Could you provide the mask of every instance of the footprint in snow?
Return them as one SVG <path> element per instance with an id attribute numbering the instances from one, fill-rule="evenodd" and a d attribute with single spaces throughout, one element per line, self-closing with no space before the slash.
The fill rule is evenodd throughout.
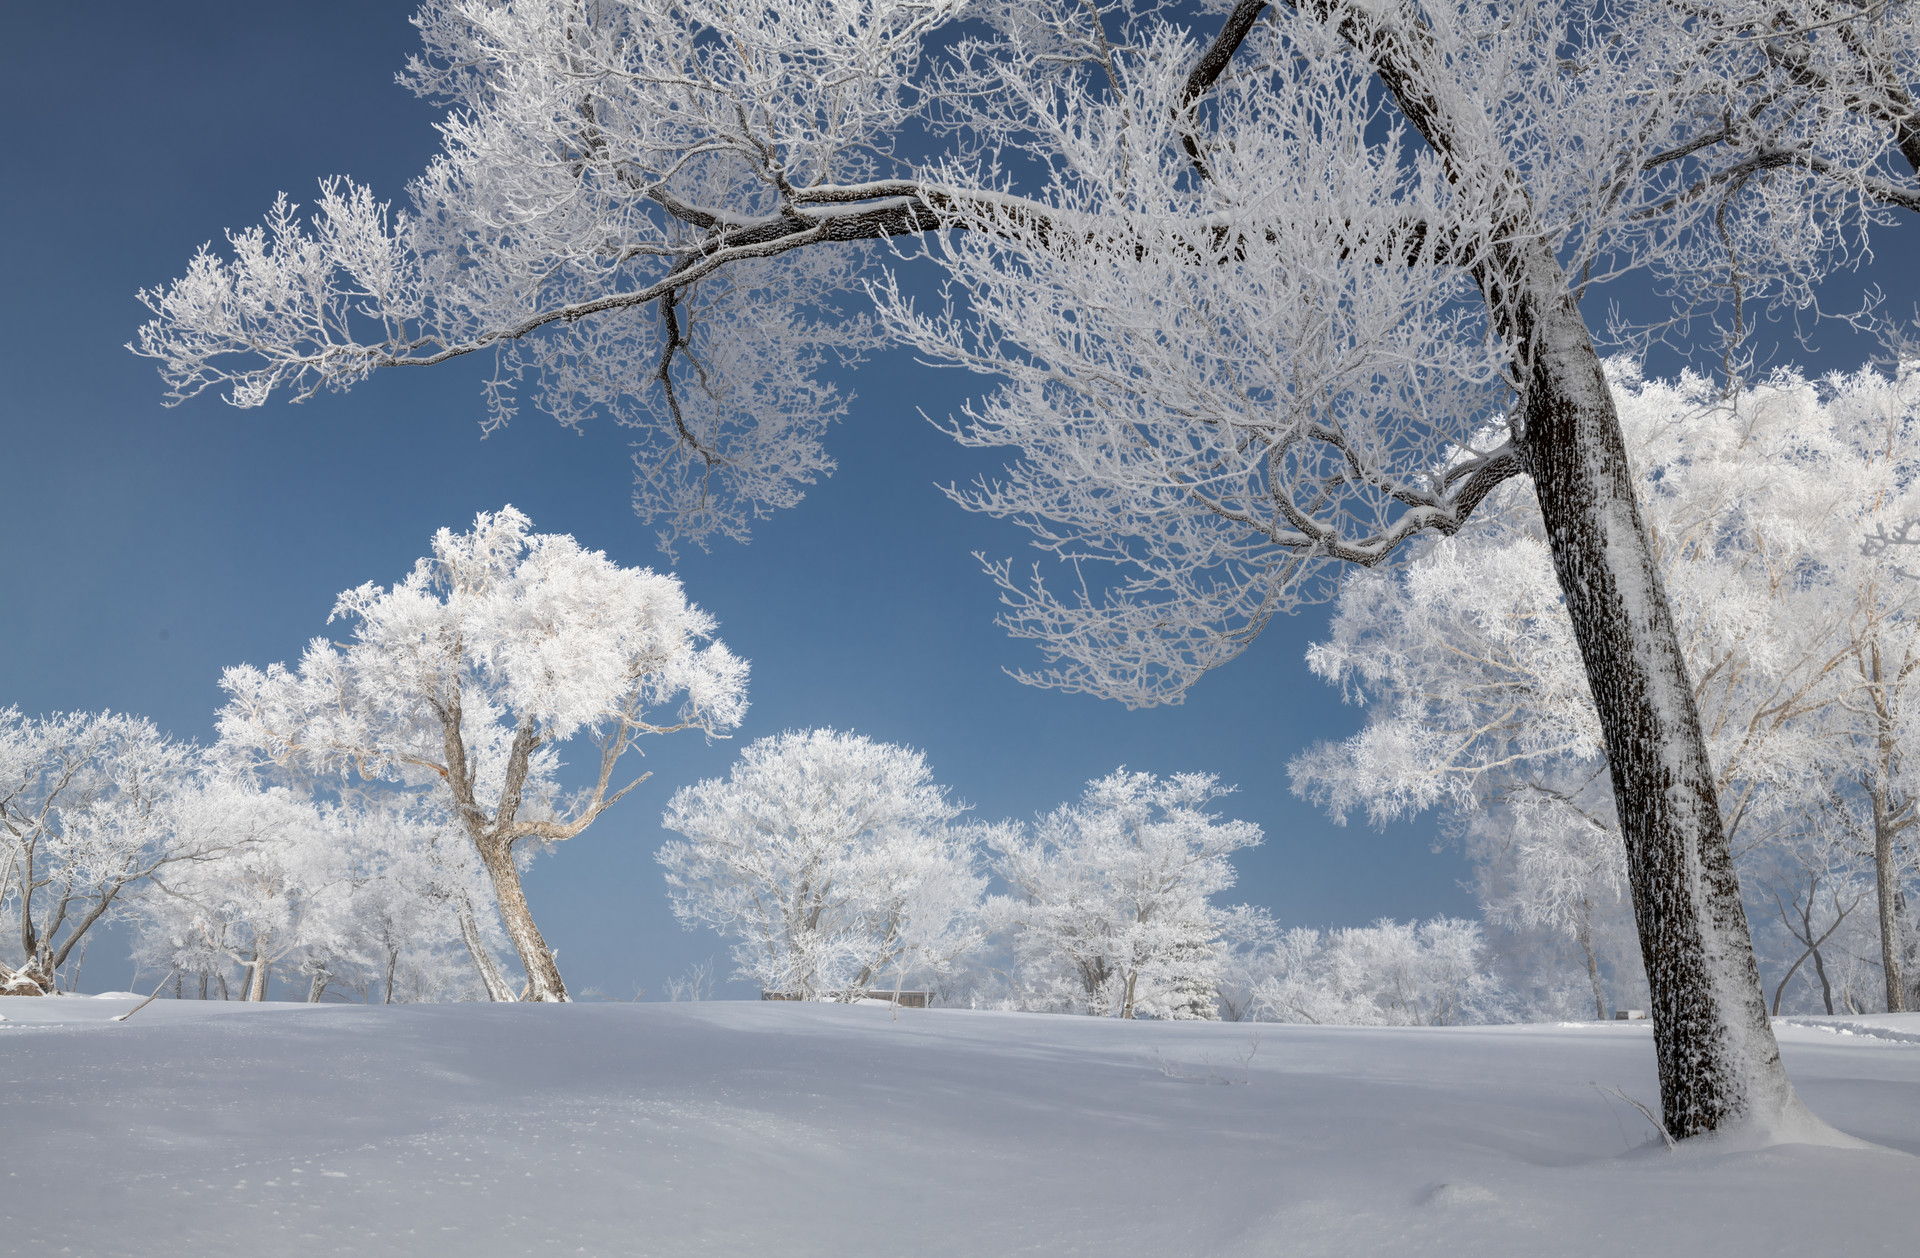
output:
<path id="1" fill-rule="evenodd" d="M 1475 1184 L 1460 1182 L 1441 1182 L 1423 1191 L 1419 1199 L 1419 1204 L 1430 1207 L 1449 1208 L 1492 1203 L 1498 1200 L 1497 1195 L 1490 1190 Z"/>

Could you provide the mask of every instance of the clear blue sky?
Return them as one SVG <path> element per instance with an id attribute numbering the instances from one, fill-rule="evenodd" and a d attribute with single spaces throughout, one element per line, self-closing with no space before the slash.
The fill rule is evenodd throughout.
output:
<path id="1" fill-rule="evenodd" d="M 240 412 L 209 396 L 167 412 L 153 368 L 121 348 L 144 316 L 133 291 L 177 276 L 198 244 L 256 221 L 278 191 L 309 202 L 319 176 L 349 173 L 397 202 L 435 147 L 434 111 L 392 82 L 414 40 L 406 3 L 13 4 L 0 22 L 0 275 L 0 458 L 6 581 L 0 596 L 0 701 L 31 712 L 110 708 L 143 714 L 182 737 L 209 739 L 222 666 L 296 658 L 342 588 L 402 576 L 434 530 L 507 502 L 627 564 L 665 564 L 631 510 L 625 436 L 610 424 L 578 436 L 533 413 L 483 442 L 476 365 L 379 376 L 349 394 Z M 916 412 L 944 413 L 978 381 L 887 358 L 843 379 L 859 398 L 830 443 L 841 471 L 743 546 L 723 542 L 672 565 L 753 667 L 751 714 L 735 743 L 656 739 L 646 761 L 656 776 L 590 831 L 535 866 L 528 895 L 571 985 L 626 996 L 724 948 L 715 935 L 683 933 L 670 917 L 654 853 L 663 801 L 680 783 L 724 773 L 740 741 L 791 727 L 830 725 L 923 748 L 941 780 L 988 819 L 1046 810 L 1111 768 L 1213 771 L 1242 789 L 1227 810 L 1264 826 L 1267 845 L 1241 857 L 1238 893 L 1295 926 L 1474 912 L 1462 860 L 1435 847 L 1432 824 L 1336 828 L 1286 791 L 1285 762 L 1314 740 L 1351 733 L 1360 714 L 1305 671 L 1301 654 L 1326 621 L 1322 610 L 1276 624 L 1244 659 L 1202 681 L 1184 706 L 1144 712 L 1019 686 L 999 670 L 1033 658 L 993 626 L 994 592 L 968 553 L 1020 554 L 1021 533 L 957 510 L 934 487 L 992 465 L 934 432 Z M 124 943 L 101 939 L 86 963 L 90 990 L 125 983 Z"/>

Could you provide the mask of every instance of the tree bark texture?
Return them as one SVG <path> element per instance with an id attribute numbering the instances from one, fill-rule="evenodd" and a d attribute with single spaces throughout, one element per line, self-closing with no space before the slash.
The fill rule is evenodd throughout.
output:
<path id="1" fill-rule="evenodd" d="M 249 986 L 243 1000 L 251 1002 L 262 1002 L 266 1000 L 270 966 L 267 951 L 268 940 L 263 939 L 261 943 L 256 949 L 250 965 L 251 972 Z"/>
<path id="2" fill-rule="evenodd" d="M 1888 1012 L 1903 1012 L 1906 1008 L 1906 986 L 1903 973 L 1903 935 L 1899 902 L 1900 874 L 1895 861 L 1894 836 L 1903 826 L 1896 824 L 1890 803 L 1889 774 L 1884 771 L 1891 759 L 1892 747 L 1883 739 L 1871 792 L 1875 848 L 1874 857 L 1879 933 Z"/>
<path id="3" fill-rule="evenodd" d="M 1675 1139 L 1706 1133 L 1748 1117 L 1765 1122 L 1797 1106 L 1766 1012 L 1747 923 L 1689 677 L 1641 514 L 1612 396 L 1583 321 L 1562 286 L 1532 283 L 1527 311 L 1527 371 L 1518 440 L 1528 460 L 1556 569 L 1602 726 L 1627 856 L 1636 920 L 1649 982 L 1664 1121 Z M 1542 245 L 1533 267 L 1559 270 Z"/>
<path id="4" fill-rule="evenodd" d="M 463 940 L 491 1002 L 512 1002 L 516 997 L 501 974 L 480 932 L 471 901 L 462 893 L 458 914 Z"/>
<path id="5" fill-rule="evenodd" d="M 529 978 L 525 999 L 536 1001 L 566 1001 L 570 998 L 552 955 L 538 929 L 525 898 L 509 844 L 495 841 L 479 843 L 481 859 L 492 881 L 503 924 L 514 943 Z"/>

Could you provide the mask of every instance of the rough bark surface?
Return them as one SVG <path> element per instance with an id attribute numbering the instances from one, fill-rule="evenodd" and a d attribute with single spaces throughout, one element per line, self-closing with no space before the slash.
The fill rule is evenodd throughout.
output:
<path id="1" fill-rule="evenodd" d="M 1747 923 L 1684 659 L 1636 500 L 1632 475 L 1612 398 L 1585 326 L 1569 298 L 1557 295 L 1534 304 L 1520 444 L 1527 454 L 1557 573 L 1600 716 L 1627 855 L 1636 920 L 1649 981 L 1664 1120 L 1675 1139 L 1706 1133 L 1745 1118 L 1768 1121 L 1796 1104 L 1767 1016 Z"/>
<path id="2" fill-rule="evenodd" d="M 523 998 L 536 1001 L 566 1001 L 570 998 L 552 954 L 538 929 L 525 898 L 509 844 L 497 842 L 480 842 L 479 847 L 483 862 L 492 880 L 503 923 L 519 954 L 528 976 L 528 987 Z"/>

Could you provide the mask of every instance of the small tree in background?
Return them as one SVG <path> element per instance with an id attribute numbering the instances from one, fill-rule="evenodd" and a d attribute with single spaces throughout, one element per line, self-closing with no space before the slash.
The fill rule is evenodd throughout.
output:
<path id="1" fill-rule="evenodd" d="M 784 733 L 750 743 L 725 779 L 708 779 L 675 792 L 662 822 L 683 837 L 659 849 L 675 914 L 687 927 L 707 926 L 735 939 L 736 973 L 772 992 L 804 999 L 858 999 L 891 975 L 942 970 L 981 942 L 977 910 L 985 880 L 974 870 L 974 831 L 953 824 L 965 808 L 948 800 L 919 751 L 822 728 Z"/>
<path id="2" fill-rule="evenodd" d="M 60 972 L 94 927 L 123 910 L 157 870 L 208 855 L 220 841 L 197 827 L 176 825 L 175 803 L 194 780 L 198 750 L 162 734 L 145 719 L 110 713 L 64 713 L 36 719 L 11 708 L 0 710 L 0 920 L 10 928 L 8 945 L 0 958 L 0 993 L 39 994 L 54 990 Z"/>
<path id="3" fill-rule="evenodd" d="M 510 507 L 478 515 L 469 533 L 438 531 L 431 554 L 390 590 L 366 584 L 341 594 L 332 617 L 354 622 L 351 640 L 342 645 L 316 638 L 296 669 L 232 667 L 221 678 L 230 699 L 219 716 L 220 754 L 241 765 L 272 765 L 307 778 L 396 782 L 431 793 L 463 827 L 490 879 L 504 923 L 526 973 L 531 1000 L 567 1000 L 567 990 L 521 890 L 519 865 L 529 843 L 550 844 L 576 837 L 647 775 L 615 788 L 614 770 L 637 736 L 697 729 L 714 736 L 738 724 L 745 709 L 746 664 L 713 639 L 714 619 L 688 602 L 675 577 L 620 566 L 568 536 L 533 534 L 528 517 Z M 595 784 L 565 799 L 558 792 L 556 747 L 585 729 L 601 750 Z"/>
<path id="4" fill-rule="evenodd" d="M 1252 1002 L 1255 1017 L 1273 1021 L 1357 1025 L 1452 1025 L 1506 1020 L 1507 991 L 1491 971 L 1480 923 L 1460 919 L 1436 918 L 1424 923 L 1399 923 L 1384 918 L 1370 926 L 1319 931 L 1302 927 L 1285 932 L 1259 960 L 1266 971 L 1255 986 Z"/>
<path id="5" fill-rule="evenodd" d="M 1064 805 L 1030 827 L 1010 822 L 987 832 L 994 870 L 1013 891 L 992 901 L 989 915 L 1009 933 L 1021 1003 L 1115 1017 L 1217 1018 L 1215 995 L 1228 916 L 1209 899 L 1235 884 L 1229 854 L 1261 842 L 1261 830 L 1254 823 L 1219 819 L 1208 808 L 1231 791 L 1210 774 L 1178 774 L 1165 779 L 1121 770 L 1088 784 L 1078 804 Z"/>
<path id="6" fill-rule="evenodd" d="M 245 777 L 213 776 L 181 794 L 173 804 L 176 824 L 218 844 L 215 854 L 155 873 L 156 893 L 142 899 L 134 954 L 145 964 L 180 973 L 225 973 L 230 965 L 242 967 L 241 1001 L 266 1001 L 273 969 L 284 961 L 298 966 L 309 953 L 340 947 L 353 890 L 353 855 L 339 814 L 285 787 L 262 789 Z"/>

